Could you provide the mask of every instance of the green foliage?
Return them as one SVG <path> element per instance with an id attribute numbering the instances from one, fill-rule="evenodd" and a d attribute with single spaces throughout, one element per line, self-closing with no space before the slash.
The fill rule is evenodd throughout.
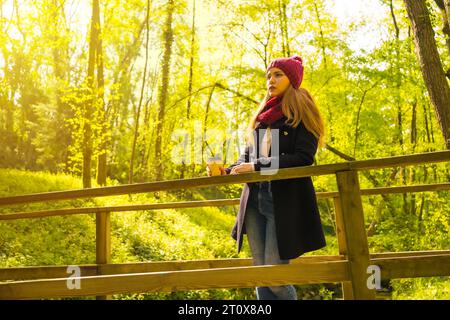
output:
<path id="1" fill-rule="evenodd" d="M 217 208 L 194 208 L 182 211 L 164 210 L 113 213 L 111 218 L 112 238 L 112 263 L 139 261 L 165 261 L 224 258 L 238 257 L 234 242 L 229 235 L 235 216 L 223 212 Z M 44 265 L 66 265 L 95 263 L 95 214 L 6 221 L 0 222 L 0 267 Z M 8 195 L 72 189 L 81 187 L 79 179 L 68 176 L 0 169 L 1 196 Z M 161 293 L 133 295 L 116 295 L 117 299 L 247 299 L 254 296 L 253 290 L 247 289 L 215 290 L 169 293 Z M 129 203 L 131 199 L 133 204 L 155 202 L 149 195 L 137 195 L 130 199 L 125 196 L 121 197 L 98 199 L 92 204 L 92 200 L 64 201 L 57 204 L 34 204 L 24 208 L 15 206 L 14 210 L 41 210 L 69 206 L 118 205 Z M 177 195 L 161 194 L 163 201 L 177 201 Z M 239 257 L 248 256 L 248 251 L 244 251 Z M 2 208 L 2 212 L 8 212 L 8 208 Z"/>
<path id="2" fill-rule="evenodd" d="M 392 298 L 398 300 L 448 300 L 450 296 L 450 277 L 432 277 L 430 278 L 406 279 L 396 279 L 391 281 L 390 284 L 393 288 L 393 293 Z"/>
<path id="3" fill-rule="evenodd" d="M 165 2 L 150 2 L 150 20 L 145 19 L 147 0 L 103 1 L 100 7 L 104 88 L 97 82 L 89 89 L 86 84 L 88 56 L 90 4 L 81 1 L 25 0 L 3 3 L 0 26 L 5 37 L 0 37 L 0 167 L 9 169 L 0 171 L 0 196 L 82 188 L 78 177 L 82 174 L 85 123 L 92 127 L 92 177 L 97 173 L 98 156 L 106 153 L 108 185 L 128 183 L 132 148 L 136 138 L 133 182 L 152 181 L 160 169 L 165 180 L 205 176 L 204 152 L 206 139 L 216 153 L 221 153 L 228 166 L 242 153 L 243 131 L 265 93 L 265 69 L 272 58 L 296 54 L 304 58 L 305 76 L 302 86 L 312 93 L 325 120 L 327 143 L 345 156 L 323 149 L 316 156 L 317 164 L 343 162 L 350 158 L 358 160 L 441 150 L 446 145 L 425 85 L 414 47 L 409 21 L 401 1 L 393 1 L 393 12 L 389 7 L 390 1 L 381 1 L 384 11 L 375 24 L 372 12 L 343 24 L 333 9 L 333 1 L 316 0 L 294 1 L 198 1 L 192 30 L 192 1 L 176 1 L 172 26 L 173 44 L 167 94 L 163 97 L 161 89 L 161 53 L 169 43 L 162 33 L 168 10 Z M 228 236 L 237 208 L 226 207 L 113 214 L 113 262 L 237 257 L 234 244 Z M 440 249 L 449 248 L 449 218 L 448 192 L 362 197 L 371 252 Z M 1 222 L 0 262 L 3 266 L 93 262 L 94 219 L 90 215 Z M 114 197 L 1 207 L 0 212 L 83 206 L 240 197 L 241 185 L 147 195 Z M 450 168 L 447 164 L 370 171 L 359 174 L 361 188 L 441 182 L 450 180 Z M 392 281 L 392 298 L 433 297 L 427 283 L 443 290 L 435 296 L 441 298 L 448 292 L 444 278 Z M 213 290 L 167 294 L 123 295 L 119 298 L 157 299 L 253 297 L 253 290 Z M 319 200 L 328 246 L 314 254 L 337 254 L 332 200 Z M 444 65 L 449 55 L 442 27 L 441 13 L 433 1 L 427 1 L 436 35 L 436 44 Z M 298 288 L 301 297 L 340 298 L 340 286 L 302 286 Z M 178 129 L 186 130 L 189 138 L 185 154 L 190 154 L 191 162 L 184 165 L 175 162 L 171 153 L 179 144 L 176 135 Z M 313 177 L 317 192 L 337 190 L 335 176 Z M 158 168 L 155 150 L 156 138 L 161 138 L 163 168 Z M 161 107 L 165 108 L 162 131 L 156 132 Z M 217 130 L 209 137 L 202 137 L 202 133 L 212 129 Z M 246 243 L 241 257 L 249 255 Z M 86 107 L 92 107 L 93 113 L 86 116 Z M 148 68 L 144 71 L 144 59 L 148 56 Z M 357 37 L 371 40 L 359 44 Z"/>

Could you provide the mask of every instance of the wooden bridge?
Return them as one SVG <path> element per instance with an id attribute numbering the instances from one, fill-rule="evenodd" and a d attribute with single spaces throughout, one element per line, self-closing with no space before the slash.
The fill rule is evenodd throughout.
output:
<path id="1" fill-rule="evenodd" d="M 73 208 L 32 212 L 13 212 L 0 215 L 0 220 L 28 219 L 55 216 L 96 213 L 96 264 L 80 265 L 80 288 L 69 289 L 67 285 L 68 275 L 66 265 L 22 267 L 0 269 L 0 299 L 29 299 L 92 296 L 108 298 L 111 294 L 174 291 L 222 288 L 238 288 L 290 284 L 342 283 L 344 299 L 375 299 L 375 290 L 368 287 L 368 267 L 374 265 L 380 267 L 382 279 L 442 276 L 450 276 L 450 250 L 377 253 L 369 253 L 361 196 L 399 193 L 450 190 L 450 183 L 364 189 L 360 189 L 358 171 L 442 162 L 450 161 L 450 150 L 427 153 L 305 167 L 281 169 L 274 175 L 262 175 L 258 172 L 235 175 L 155 182 L 77 190 L 52 192 L 0 198 L 0 206 L 69 199 L 87 198 L 216 186 L 222 185 L 326 175 L 336 175 L 338 191 L 316 193 L 318 198 L 333 198 L 339 249 L 339 255 L 323 256 L 307 256 L 296 259 L 289 265 L 265 266 L 252 266 L 252 259 L 226 259 L 166 262 L 123 263 L 111 264 L 110 214 L 124 211 L 233 205 L 239 204 L 239 199 L 198 201 L 105 207 Z"/>

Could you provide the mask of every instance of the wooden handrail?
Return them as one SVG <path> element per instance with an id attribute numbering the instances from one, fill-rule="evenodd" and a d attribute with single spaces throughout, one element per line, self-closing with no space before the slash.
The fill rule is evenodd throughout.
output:
<path id="1" fill-rule="evenodd" d="M 167 209 L 188 208 L 214 206 L 223 206 L 239 204 L 239 199 L 224 199 L 222 200 L 212 200 L 194 201 L 172 202 L 148 204 L 130 205 L 99 207 L 70 208 L 66 209 L 45 210 L 32 212 L 27 212 L 0 214 L 0 220 L 7 220 L 29 218 L 36 218 L 52 216 L 58 216 L 80 214 L 85 214 L 107 212 L 114 212 L 133 211 L 148 210 Z"/>
<path id="2" fill-rule="evenodd" d="M 80 289 L 67 290 L 67 280 L 63 278 L 55 279 L 46 279 L 0 283 L 0 299 L 31 299 L 49 297 L 86 296 L 136 292 L 156 292 L 209 289 L 213 288 L 239 288 L 269 285 L 319 283 L 347 281 L 350 279 L 346 260 L 315 263 L 255 266 L 245 267 L 206 269 L 160 272 L 91 276 L 79 278 L 81 285 Z"/>
<path id="3" fill-rule="evenodd" d="M 0 214 L 0 221 L 5 220 L 11 220 L 33 218 L 39 218 L 53 216 L 60 216 L 80 214 L 86 214 L 108 212 L 114 212 L 135 211 L 148 210 L 171 209 L 205 207 L 211 206 L 216 207 L 234 205 L 238 205 L 240 200 L 238 197 L 234 199 L 204 200 L 198 201 L 169 202 L 163 203 L 115 206 L 95 207 L 74 208 L 47 210 L 28 212 L 23 212 Z M 441 183 L 439 184 L 417 185 L 361 189 L 361 195 L 374 195 L 433 191 L 441 191 L 450 190 L 450 183 Z M 317 192 L 316 194 L 318 199 L 339 197 L 339 192 Z"/>
<path id="4" fill-rule="evenodd" d="M 0 197 L 0 205 L 7 205 L 79 198 L 99 197 L 149 192 L 198 188 L 250 182 L 267 181 L 333 174 L 340 171 L 377 169 L 396 166 L 406 166 L 416 164 L 441 162 L 450 161 L 450 151 L 442 151 L 392 157 L 366 160 L 353 161 L 341 163 L 302 167 L 279 169 L 276 174 L 271 174 L 263 175 L 259 172 L 244 173 L 236 175 L 232 175 L 212 177 L 203 177 L 180 180 L 160 181 L 134 184 L 75 190 L 50 192 L 15 196 Z"/>

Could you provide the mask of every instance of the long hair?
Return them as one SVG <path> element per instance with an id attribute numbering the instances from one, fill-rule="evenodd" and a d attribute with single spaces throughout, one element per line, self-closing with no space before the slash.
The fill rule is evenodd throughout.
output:
<path id="1" fill-rule="evenodd" d="M 302 88 L 296 89 L 290 84 L 284 93 L 281 104 L 282 104 L 282 112 L 288 118 L 284 123 L 294 128 L 295 128 L 302 122 L 308 131 L 310 131 L 318 140 L 318 147 L 319 149 L 325 146 L 325 126 L 319 110 L 312 96 L 306 89 Z M 253 133 L 257 125 L 257 118 L 259 114 L 264 108 L 270 97 L 268 92 L 251 118 L 246 134 L 246 139 L 247 143 L 253 146 L 254 142 Z"/>

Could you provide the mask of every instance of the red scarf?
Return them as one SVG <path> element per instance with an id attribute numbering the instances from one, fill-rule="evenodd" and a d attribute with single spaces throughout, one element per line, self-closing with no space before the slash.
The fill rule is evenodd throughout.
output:
<path id="1" fill-rule="evenodd" d="M 270 125 L 283 117 L 284 115 L 281 108 L 281 103 L 283 96 L 276 96 L 272 97 L 267 101 L 265 106 L 258 116 L 257 121 L 266 126 L 270 126 Z"/>

